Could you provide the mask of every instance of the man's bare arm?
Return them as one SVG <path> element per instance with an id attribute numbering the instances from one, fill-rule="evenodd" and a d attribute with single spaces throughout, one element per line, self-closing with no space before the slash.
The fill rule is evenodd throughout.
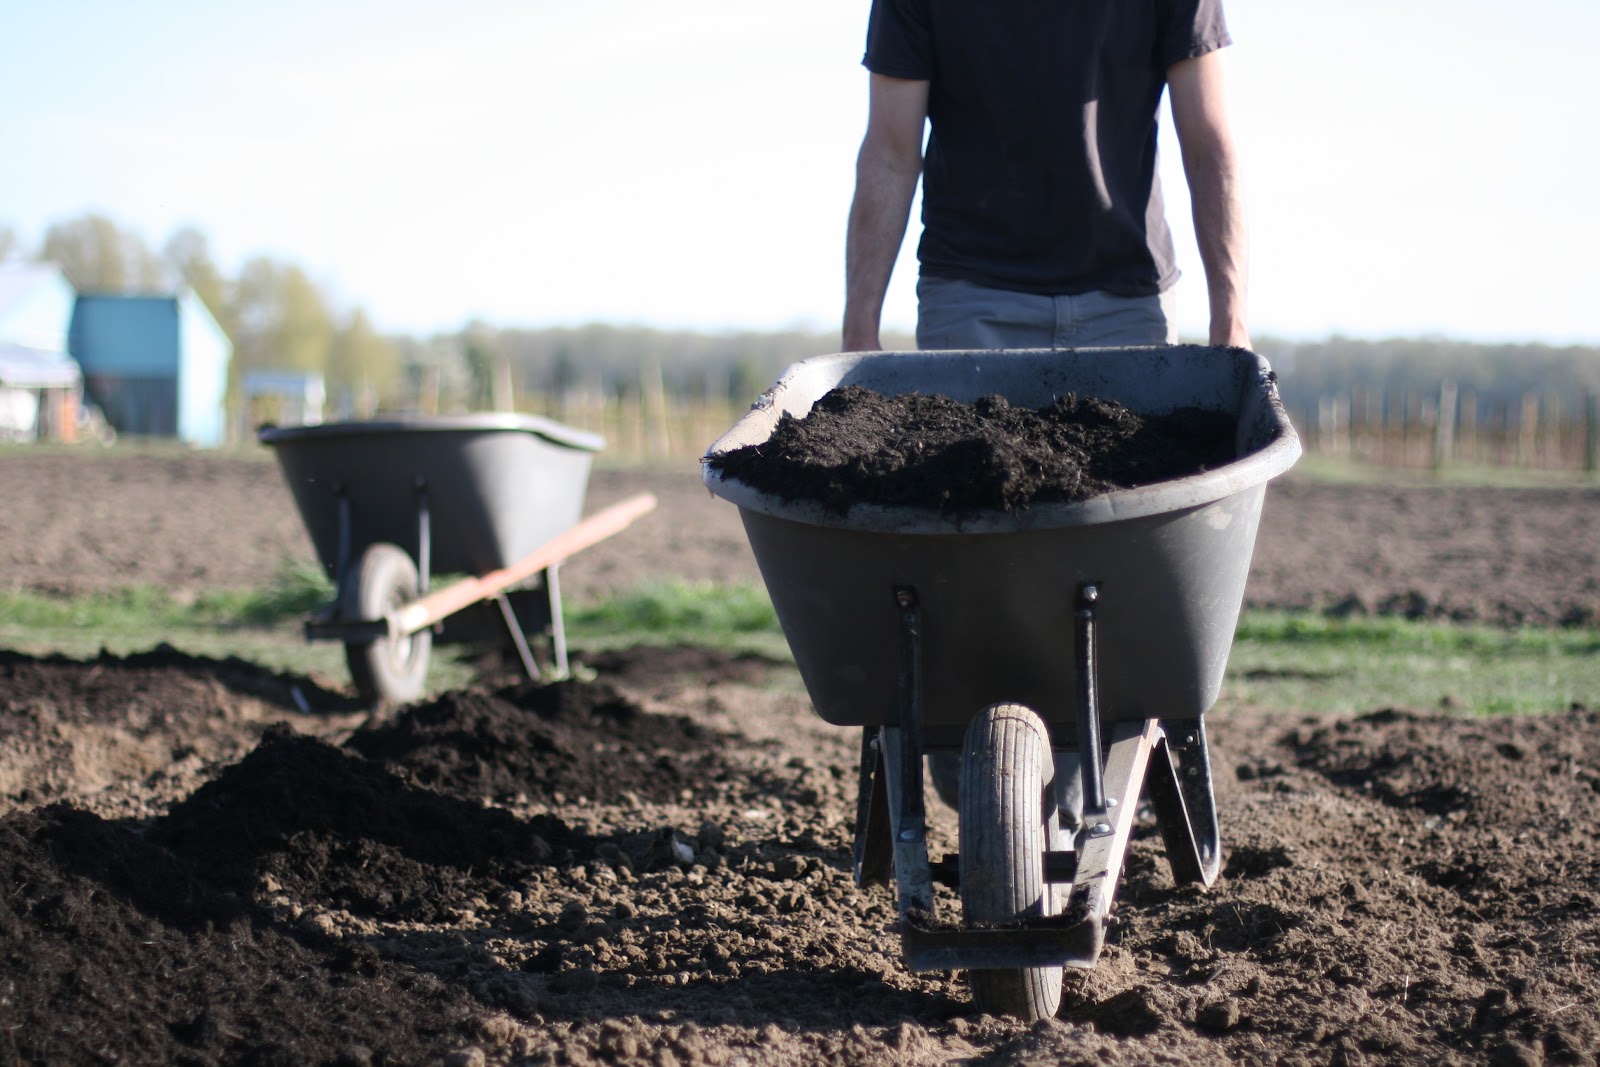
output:
<path id="1" fill-rule="evenodd" d="M 868 127 L 857 158 L 855 190 L 849 217 L 846 250 L 846 296 L 842 344 L 843 351 L 869 351 L 881 348 L 879 337 L 882 309 L 889 281 L 905 235 L 910 209 L 922 168 L 923 131 L 927 113 L 928 83 L 872 75 L 870 85 Z"/>
<path id="2" fill-rule="evenodd" d="M 1210 344 L 1250 347 L 1246 316 L 1247 234 L 1240 167 L 1229 121 L 1224 87 L 1222 52 L 1216 51 L 1180 62 L 1167 70 L 1169 97 L 1192 203 L 1195 232 L 1207 284 L 1210 310 Z"/>

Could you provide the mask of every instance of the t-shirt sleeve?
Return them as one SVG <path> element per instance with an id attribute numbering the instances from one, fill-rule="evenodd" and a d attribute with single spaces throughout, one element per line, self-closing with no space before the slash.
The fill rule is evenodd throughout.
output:
<path id="1" fill-rule="evenodd" d="M 1162 70 L 1186 59 L 1197 57 L 1231 44 L 1232 40 L 1227 27 L 1221 0 L 1168 0 L 1158 7 L 1161 12 L 1160 33 L 1157 49 L 1157 58 Z"/>
<path id="2" fill-rule="evenodd" d="M 934 50 L 926 0 L 873 0 L 869 17 L 866 48 L 862 63 L 869 71 L 886 76 L 911 80 L 930 80 L 933 74 Z"/>

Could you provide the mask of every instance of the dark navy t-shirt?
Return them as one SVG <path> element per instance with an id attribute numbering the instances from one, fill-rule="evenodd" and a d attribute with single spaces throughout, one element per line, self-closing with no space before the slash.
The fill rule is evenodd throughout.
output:
<path id="1" fill-rule="evenodd" d="M 929 82 L 929 141 L 925 151 L 920 262 L 923 275 L 972 281 L 999 288 L 1055 295 L 1101 290 L 1124 296 L 1153 295 L 1170 286 L 1178 276 L 1156 171 L 1158 108 L 1169 66 L 1231 43 L 1219 0 L 873 0 L 863 64 L 875 74 Z"/>

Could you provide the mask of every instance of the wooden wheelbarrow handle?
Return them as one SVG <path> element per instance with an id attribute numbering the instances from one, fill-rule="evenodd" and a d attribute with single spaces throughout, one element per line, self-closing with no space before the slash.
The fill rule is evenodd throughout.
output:
<path id="1" fill-rule="evenodd" d="M 456 582 L 408 604 L 390 614 L 391 632 L 402 634 L 415 633 L 474 603 L 488 598 L 558 563 L 579 551 L 619 532 L 638 518 L 655 508 L 657 501 L 653 494 L 641 493 L 609 506 L 582 520 L 510 566 Z"/>

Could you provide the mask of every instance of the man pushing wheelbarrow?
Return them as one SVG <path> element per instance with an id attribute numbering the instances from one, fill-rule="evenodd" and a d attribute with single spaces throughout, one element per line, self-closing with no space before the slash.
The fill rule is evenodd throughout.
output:
<path id="1" fill-rule="evenodd" d="M 971 5 L 938 0 L 874 0 L 866 39 L 871 101 L 848 230 L 844 352 L 793 366 L 707 454 L 705 484 L 739 508 L 764 579 L 818 714 L 864 731 L 856 848 L 857 881 L 895 880 L 904 953 L 913 969 L 966 969 L 979 1007 L 1032 1019 L 1055 1014 L 1063 967 L 1096 963 L 1140 796 L 1154 805 L 1177 880 L 1211 884 L 1221 857 L 1203 718 L 1217 696 L 1242 598 L 1267 480 L 1290 467 L 1300 452 L 1266 362 L 1250 352 L 1244 312 L 1244 224 L 1218 51 L 1230 42 L 1219 0 L 1163 0 L 1153 5 Z M 962 512 L 904 501 L 873 486 L 845 503 L 753 485 L 726 463 L 743 448 L 765 456 L 783 419 L 802 419 L 832 390 L 856 385 L 887 395 L 934 394 L 964 402 L 1044 408 L 1068 395 L 1113 401 L 1144 417 L 1194 408 L 1226 415 L 1234 432 L 1227 461 L 1175 478 L 1031 506 Z M 1211 347 L 1176 347 L 1170 295 L 1178 274 L 1156 174 L 1157 110 L 1167 92 L 1182 151 L 1209 293 Z M 879 353 L 881 308 L 920 177 L 923 186 L 917 353 Z M 958 856 L 930 862 L 923 816 L 924 757 L 960 818 Z M 958 886 L 964 915 L 954 924 L 934 914 L 933 881 Z"/>

